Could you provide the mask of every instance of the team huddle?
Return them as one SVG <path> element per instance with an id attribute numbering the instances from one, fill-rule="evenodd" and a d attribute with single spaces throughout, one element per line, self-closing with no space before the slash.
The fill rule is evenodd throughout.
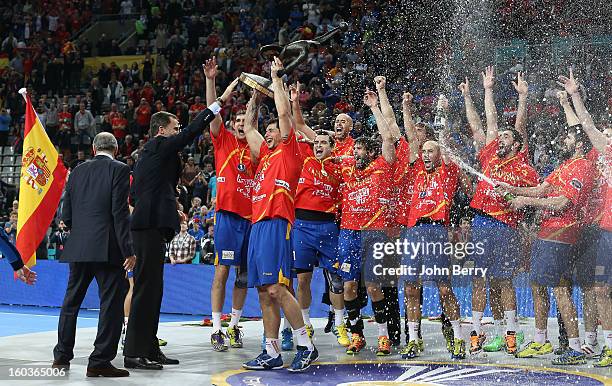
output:
<path id="1" fill-rule="evenodd" d="M 559 100 L 567 118 L 567 127 L 563 129 L 562 164 L 543 181 L 530 163 L 527 142 L 527 83 L 520 72 L 514 86 L 519 96 L 515 126 L 499 128 L 494 99 L 494 71 L 490 66 L 482 73 L 486 122 L 484 126 L 471 98 L 469 80 L 459 86 L 465 101 L 465 111 L 477 153 L 481 173 L 467 173 L 452 148 L 451 121 L 447 121 L 434 128 L 414 121 L 411 93 L 403 93 L 402 105 L 403 125 L 401 129 L 385 89 L 385 77 L 375 77 L 376 91 L 366 89 L 363 101 L 375 118 L 378 136 L 353 139 L 349 134 L 354 123 L 348 114 L 337 115 L 333 131 L 311 130 L 302 116 L 299 101 L 299 85 L 287 87 L 277 73 L 284 66 L 275 57 L 271 72 L 277 118 L 266 123 L 264 136 L 258 132 L 258 108 L 262 96 L 255 91 L 244 110 L 234 114 L 227 129 L 218 115 L 210 125 L 218 183 L 215 223 L 215 275 L 211 293 L 213 327 L 210 341 L 215 352 L 242 347 L 242 334 L 238 326 L 248 287 L 257 288 L 264 326 L 263 353 L 242 365 L 247 369 L 266 370 L 283 368 L 282 350 L 292 350 L 294 336 L 297 342 L 296 356 L 287 370 L 297 372 L 307 369 L 320 356 L 312 340 L 314 332 L 309 317 L 313 268 L 322 268 L 333 321 L 331 328 L 348 355 L 357 355 L 366 345 L 361 309 L 367 296 L 359 289 L 364 286 L 371 303 L 378 332 L 377 356 L 391 355 L 391 346 L 400 343 L 390 337 L 391 319 L 400 319 L 389 310 L 389 304 L 397 301 L 397 284 L 403 285 L 407 342 L 400 352 L 403 359 L 417 358 L 425 348 L 420 329 L 423 283 L 430 282 L 437 286 L 443 311 L 443 339 L 453 361 L 483 351 L 503 351 L 520 358 L 541 356 L 554 352 L 546 333 L 550 306 L 547 289 L 552 287 L 566 335 L 552 364 L 576 366 L 595 356 L 595 366 L 612 366 L 612 303 L 610 295 L 612 250 L 611 129 L 600 133 L 585 107 L 573 74 L 559 78 Z M 483 247 L 471 256 L 474 266 L 487 274 L 472 277 L 472 326 L 468 332 L 460 322 L 460 307 L 453 290 L 452 279 L 444 270 L 408 270 L 391 278 L 378 276 L 374 263 L 383 260 L 388 266 L 450 267 L 452 257 L 439 248 L 409 257 L 373 257 L 371 246 L 399 239 L 412 243 L 447 243 L 454 196 L 460 191 L 471 198 L 472 240 Z M 529 271 L 535 310 L 535 332 L 532 341 L 524 346 L 524 334 L 518 327 L 516 292 L 512 281 L 523 264 L 523 248 L 530 248 Z M 220 321 L 230 267 L 236 267 L 231 319 L 224 333 Z M 584 294 L 585 340 L 580 340 L 578 318 L 571 290 L 573 283 L 580 286 Z M 204 65 L 207 105 L 215 103 L 216 62 L 212 59 Z M 481 325 L 489 289 L 496 336 L 486 337 Z M 603 327 L 605 346 L 600 350 L 596 336 L 598 317 Z M 526 212 L 537 238 L 528 243 Z M 449 108 L 443 97 L 437 105 L 443 113 Z M 293 291 L 292 279 L 297 279 L 297 293 Z M 281 308 L 285 316 L 281 331 Z"/>

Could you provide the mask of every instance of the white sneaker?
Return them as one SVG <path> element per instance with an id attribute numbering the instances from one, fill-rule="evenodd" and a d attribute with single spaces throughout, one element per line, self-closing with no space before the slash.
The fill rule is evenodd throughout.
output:
<path id="1" fill-rule="evenodd" d="M 587 358 L 592 359 L 600 355 L 601 350 L 598 343 L 594 345 L 589 344 L 585 342 L 581 347 L 581 352 L 584 353 Z"/>

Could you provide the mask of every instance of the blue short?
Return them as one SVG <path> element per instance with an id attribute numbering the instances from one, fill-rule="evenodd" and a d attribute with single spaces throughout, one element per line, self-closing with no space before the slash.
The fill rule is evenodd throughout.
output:
<path id="1" fill-rule="evenodd" d="M 472 223 L 472 241 L 474 244 L 481 243 L 485 253 L 480 254 L 476 252 L 472 254 L 472 258 L 475 268 L 487 268 L 487 278 L 511 279 L 514 275 L 519 265 L 521 254 L 519 241 L 517 231 L 510 226 L 496 219 L 486 216 L 476 215 Z"/>
<path id="2" fill-rule="evenodd" d="M 595 279 L 596 267 L 596 263 L 598 252 L 598 247 L 600 235 L 600 228 L 594 225 L 589 225 L 580 229 L 578 240 L 572 247 L 571 258 L 571 266 L 574 270 L 574 282 L 580 286 L 591 285 Z"/>
<path id="3" fill-rule="evenodd" d="M 247 254 L 251 229 L 251 222 L 231 212 L 223 211 L 217 211 L 215 214 L 214 231 L 215 253 L 215 265 L 237 266 L 246 267 L 247 261 Z"/>
<path id="4" fill-rule="evenodd" d="M 536 239 L 533 243 L 531 256 L 530 277 L 531 282 L 540 286 L 553 287 L 559 286 L 562 280 L 569 280 L 571 277 L 572 245 L 540 239 Z"/>
<path id="5" fill-rule="evenodd" d="M 401 234 L 402 239 L 406 239 L 411 247 L 410 251 L 418 251 L 415 253 L 404 254 L 402 258 L 402 265 L 405 269 L 402 278 L 405 282 L 416 283 L 419 279 L 423 282 L 431 281 L 438 282 L 450 282 L 450 255 L 444 253 L 445 247 L 448 240 L 448 233 L 447 229 L 444 225 L 436 224 L 422 224 L 407 228 L 403 228 Z"/>
<path id="6" fill-rule="evenodd" d="M 316 265 L 331 272 L 335 273 L 338 266 L 338 238 L 339 232 L 338 227 L 334 221 L 320 221 L 302 220 L 296 219 L 292 232 L 293 246 L 294 255 L 295 259 L 294 264 L 296 270 L 313 270 Z"/>
<path id="7" fill-rule="evenodd" d="M 279 283 L 289 286 L 291 278 L 295 277 L 293 265 L 293 260 L 291 234 L 291 225 L 286 219 L 278 218 L 260 220 L 252 225 L 248 246 L 248 287 L 258 287 L 270 284 L 275 284 Z"/>
<path id="8" fill-rule="evenodd" d="M 384 230 L 363 230 L 361 233 L 361 268 L 363 280 L 368 283 L 374 283 L 380 286 L 387 287 L 392 287 L 396 285 L 397 281 L 397 276 L 386 271 L 386 268 L 395 268 L 399 265 L 395 254 L 389 254 L 385 253 L 384 246 L 392 241 Z"/>
<path id="9" fill-rule="evenodd" d="M 605 283 L 612 286 L 612 232 L 601 229 L 598 247 L 597 257 L 595 265 L 595 277 L 594 281 L 597 283 Z"/>
<path id="10" fill-rule="evenodd" d="M 339 259 L 339 267 L 338 274 L 342 277 L 343 281 L 354 281 L 360 279 L 361 261 L 361 231 L 355 230 L 341 229 L 339 233 L 338 245 Z"/>

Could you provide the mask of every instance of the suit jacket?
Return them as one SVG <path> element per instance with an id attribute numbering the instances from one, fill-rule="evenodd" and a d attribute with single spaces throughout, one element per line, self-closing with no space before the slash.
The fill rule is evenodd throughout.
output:
<path id="1" fill-rule="evenodd" d="M 91 160 L 80 165 L 73 170 L 66 184 L 62 215 L 62 219 L 71 230 L 71 236 L 66 243 L 59 261 L 68 262 L 103 262 L 121 265 L 126 257 L 134 255 L 129 229 L 129 219 L 128 202 L 130 170 L 127 165 L 99 154 Z"/>
<path id="2" fill-rule="evenodd" d="M 131 202 L 134 207 L 131 225 L 131 230 L 160 229 L 167 240 L 171 240 L 180 225 L 176 201 L 176 188 L 181 172 L 181 161 L 178 153 L 186 146 L 192 142 L 215 117 L 211 110 L 205 109 L 188 125 L 186 129 L 174 136 L 168 137 L 157 136 L 146 143 L 134 168 L 133 174 L 134 178 L 131 189 Z"/>

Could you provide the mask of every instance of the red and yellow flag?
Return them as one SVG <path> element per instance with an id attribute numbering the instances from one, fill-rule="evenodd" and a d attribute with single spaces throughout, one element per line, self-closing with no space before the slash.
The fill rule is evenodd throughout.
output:
<path id="1" fill-rule="evenodd" d="M 16 246 L 26 266 L 30 267 L 36 264 L 36 251 L 52 221 L 56 212 L 66 180 L 67 170 L 59 159 L 58 153 L 47 135 L 45 130 L 34 109 L 25 88 L 18 91 L 24 98 L 26 102 L 26 108 L 22 160 L 20 179 L 18 217 Z"/>

